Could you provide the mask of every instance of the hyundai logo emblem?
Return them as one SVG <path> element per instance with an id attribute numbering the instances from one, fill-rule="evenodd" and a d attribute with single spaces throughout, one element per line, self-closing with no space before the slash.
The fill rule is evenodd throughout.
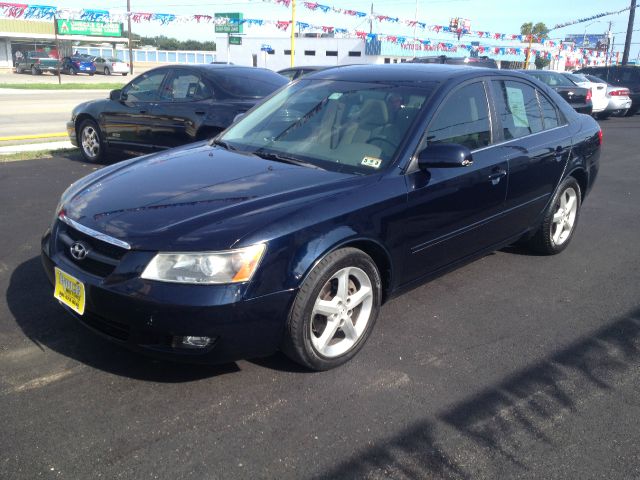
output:
<path id="1" fill-rule="evenodd" d="M 72 257 L 76 260 L 83 260 L 88 255 L 89 251 L 89 247 L 84 243 L 79 241 L 75 241 L 70 247 L 70 253 Z"/>

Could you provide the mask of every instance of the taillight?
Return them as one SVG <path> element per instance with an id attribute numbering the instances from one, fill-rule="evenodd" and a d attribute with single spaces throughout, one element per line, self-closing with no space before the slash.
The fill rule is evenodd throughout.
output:
<path id="1" fill-rule="evenodd" d="M 598 137 L 599 145 L 601 146 L 603 142 L 603 133 L 601 129 L 600 129 L 598 133 Z"/>
<path id="2" fill-rule="evenodd" d="M 78 61 L 74 62 L 73 62 L 78 68 L 80 66 L 80 62 Z"/>
<path id="3" fill-rule="evenodd" d="M 36 58 L 35 64 L 40 64 L 41 60 L 38 58 L 37 60 Z"/>
<path id="4" fill-rule="evenodd" d="M 611 91 L 609 95 L 612 96 L 628 96 L 630 92 L 629 91 L 628 89 L 621 89 L 619 90 L 615 90 Z"/>
<path id="5" fill-rule="evenodd" d="M 592 98 L 592 90 L 590 89 L 588 89 L 586 96 L 586 101 L 590 101 Z"/>
<path id="6" fill-rule="evenodd" d="M 112 67 L 115 67 L 117 65 L 114 63 L 112 63 Z"/>

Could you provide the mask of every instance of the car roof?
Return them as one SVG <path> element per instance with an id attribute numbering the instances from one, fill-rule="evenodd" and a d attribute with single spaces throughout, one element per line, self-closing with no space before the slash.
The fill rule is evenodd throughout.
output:
<path id="1" fill-rule="evenodd" d="M 228 70 L 243 71 L 260 71 L 267 72 L 276 73 L 269 69 L 229 64 L 195 64 L 181 65 L 173 64 L 171 65 L 165 65 L 156 68 L 188 69 L 193 69 L 200 70 L 206 72 L 211 72 Z"/>
<path id="2" fill-rule="evenodd" d="M 514 75 L 514 70 L 503 71 L 497 69 L 463 65 L 415 63 L 402 63 L 400 64 L 358 65 L 343 66 L 327 69 L 307 75 L 303 78 L 367 82 L 372 81 L 388 82 L 431 81 L 441 82 L 454 77 L 458 78 L 465 77 L 475 77 L 485 75 Z M 515 73 L 516 77 L 521 75 Z"/>

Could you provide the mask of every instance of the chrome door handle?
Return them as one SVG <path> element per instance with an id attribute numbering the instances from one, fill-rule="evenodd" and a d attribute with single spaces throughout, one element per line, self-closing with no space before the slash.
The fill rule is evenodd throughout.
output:
<path id="1" fill-rule="evenodd" d="M 507 175 L 507 174 L 506 170 L 502 169 L 500 169 L 495 172 L 489 175 L 488 179 L 491 181 L 492 185 L 496 185 L 500 182 L 501 178 Z"/>

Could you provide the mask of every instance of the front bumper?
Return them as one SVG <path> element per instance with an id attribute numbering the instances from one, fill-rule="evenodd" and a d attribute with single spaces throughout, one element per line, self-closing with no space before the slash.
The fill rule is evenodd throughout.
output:
<path id="1" fill-rule="evenodd" d="M 245 300 L 248 284 L 228 285 L 183 285 L 143 280 L 138 275 L 122 276 L 116 273 L 104 278 L 87 273 L 59 252 L 50 255 L 50 235 L 46 233 L 42 243 L 41 259 L 50 283 L 54 283 L 54 265 L 85 284 L 85 312 L 81 316 L 66 307 L 63 307 L 82 323 L 108 339 L 131 349 L 162 358 L 199 363 L 221 363 L 246 358 L 266 356 L 276 352 L 280 346 L 289 309 L 295 296 L 296 291 L 283 291 Z M 197 336 L 215 338 L 214 343 L 202 349 L 192 349 L 176 346 L 176 337 Z M 125 256 L 121 262 L 128 262 Z"/>
<path id="2" fill-rule="evenodd" d="M 69 121 L 66 125 L 67 132 L 71 143 L 75 146 L 79 146 L 77 138 L 77 136 L 75 128 L 75 122 L 73 121 Z"/>

